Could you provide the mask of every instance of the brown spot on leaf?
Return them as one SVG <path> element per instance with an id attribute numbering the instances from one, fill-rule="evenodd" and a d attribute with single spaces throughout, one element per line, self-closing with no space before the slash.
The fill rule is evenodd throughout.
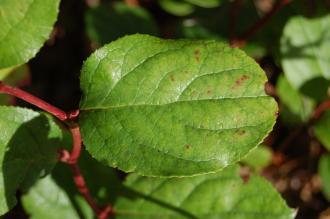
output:
<path id="1" fill-rule="evenodd" d="M 192 147 L 191 146 L 190 144 L 187 144 L 183 147 L 186 147 L 184 148 L 188 150 Z"/>
<path id="2" fill-rule="evenodd" d="M 240 129 L 236 131 L 237 134 L 241 136 L 242 136 L 246 134 L 246 131 L 242 129 Z"/>
<path id="3" fill-rule="evenodd" d="M 175 79 L 173 75 L 170 75 L 170 79 L 173 83 L 175 80 Z"/>
<path id="4" fill-rule="evenodd" d="M 198 49 L 197 48 L 194 52 L 195 59 L 198 63 L 200 60 L 200 50 Z"/>
<path id="5" fill-rule="evenodd" d="M 212 90 L 208 89 L 210 90 L 207 90 L 207 94 L 210 95 L 212 94 Z"/>
<path id="6" fill-rule="evenodd" d="M 197 94 L 197 91 L 193 90 L 195 91 L 192 91 L 191 95 L 194 96 L 198 95 Z"/>
<path id="7" fill-rule="evenodd" d="M 245 75 L 243 75 L 238 79 L 235 81 L 235 85 L 231 88 L 234 89 L 242 85 L 243 82 L 251 78 L 250 77 L 250 76 L 243 74 Z"/>

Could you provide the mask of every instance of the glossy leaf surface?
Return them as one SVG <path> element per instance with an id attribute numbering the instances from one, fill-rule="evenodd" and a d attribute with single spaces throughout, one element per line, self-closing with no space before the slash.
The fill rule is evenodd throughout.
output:
<path id="1" fill-rule="evenodd" d="M 81 77 L 81 86 L 83 93 L 81 104 L 80 123 L 84 142 L 88 151 L 98 160 L 127 172 L 135 171 L 142 175 L 155 176 L 186 176 L 217 171 L 238 160 L 261 142 L 272 128 L 275 121 L 277 106 L 275 101 L 264 93 L 265 74 L 255 62 L 238 49 L 233 49 L 225 44 L 213 41 L 179 40 L 165 40 L 145 35 L 132 35 L 118 40 L 96 51 L 84 64 Z"/>
<path id="2" fill-rule="evenodd" d="M 127 180 L 125 185 L 132 191 L 125 197 L 120 197 L 115 204 L 115 211 L 118 213 L 116 219 L 150 219 L 154 218 L 171 219 L 179 219 L 183 218 L 196 219 L 257 219 L 261 218 L 266 219 L 294 219 L 294 211 L 288 207 L 284 201 L 273 187 L 266 181 L 260 177 L 252 176 L 247 183 L 243 183 L 238 174 L 238 166 L 227 168 L 219 173 L 193 177 L 172 179 L 150 178 L 131 175 Z"/>
<path id="3" fill-rule="evenodd" d="M 25 63 L 36 55 L 36 54 L 48 38 L 52 30 L 57 17 L 59 4 L 60 0 L 0 0 L 0 69 Z"/>
<path id="4" fill-rule="evenodd" d="M 0 128 L 1 132 L 0 139 L 0 215 L 4 214 L 16 204 L 16 191 L 19 189 L 26 190 L 40 177 L 50 172 L 57 161 L 58 156 L 57 149 L 61 144 L 62 132 L 53 121 L 44 115 L 27 109 L 0 106 Z"/>

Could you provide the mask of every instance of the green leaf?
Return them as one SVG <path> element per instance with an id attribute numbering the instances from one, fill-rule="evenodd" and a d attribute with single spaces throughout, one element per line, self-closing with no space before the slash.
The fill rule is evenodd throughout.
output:
<path id="1" fill-rule="evenodd" d="M 274 188 L 266 181 L 260 177 L 252 176 L 247 183 L 243 183 L 238 174 L 238 166 L 234 166 L 226 169 L 219 173 L 186 178 L 175 178 L 171 179 L 163 178 L 150 178 L 133 175 L 129 176 L 125 184 L 128 191 L 121 197 L 117 201 L 115 205 L 116 219 L 131 219 L 135 218 L 144 219 L 158 218 L 167 219 L 179 219 L 184 218 L 197 219 L 214 219 L 218 218 L 225 219 L 250 219 L 254 218 L 271 219 L 290 219 L 294 218 L 295 212 L 289 208 Z"/>
<path id="2" fill-rule="evenodd" d="M 79 122 L 81 126 L 82 136 L 87 149 L 97 160 L 127 172 L 136 172 L 143 175 L 154 176 L 187 176 L 217 171 L 237 161 L 260 143 L 273 127 L 277 111 L 276 101 L 264 93 L 265 74 L 255 61 L 248 57 L 244 53 L 225 44 L 213 41 L 179 40 L 165 40 L 145 35 L 132 35 L 120 39 L 98 50 L 88 58 L 83 67 L 81 77 L 81 88 L 83 92 Z"/>
<path id="3" fill-rule="evenodd" d="M 242 163 L 243 163 L 253 168 L 258 171 L 259 171 L 268 166 L 271 162 L 272 156 L 272 152 L 267 146 L 263 145 L 259 145 L 258 147 L 253 150 L 243 159 L 242 158 Z"/>
<path id="4" fill-rule="evenodd" d="M 330 111 L 328 110 L 323 113 L 322 117 L 318 120 L 314 126 L 314 132 L 316 136 L 325 147 L 330 151 L 330 131 L 329 133 L 330 127 Z"/>
<path id="5" fill-rule="evenodd" d="M 8 68 L 0 69 L 0 80 L 4 80 L 15 68 L 16 67 L 10 67 Z"/>
<path id="6" fill-rule="evenodd" d="M 0 106 L 0 128 L 1 132 L 0 139 L 0 215 L 4 214 L 16 204 L 15 194 L 18 189 L 26 190 L 41 176 L 47 174 L 53 167 L 57 161 L 58 154 L 57 149 L 61 144 L 62 132 L 58 127 L 51 119 L 44 115 L 27 109 Z"/>
<path id="7" fill-rule="evenodd" d="M 158 28 L 151 14 L 146 10 L 140 7 L 131 7 L 119 2 L 115 3 L 110 6 L 106 4 L 101 5 L 97 7 L 88 9 L 86 13 L 85 17 L 87 32 L 91 39 L 96 42 L 100 45 L 111 42 L 111 41 L 128 34 L 142 33 L 154 35 L 158 35 Z"/>
<path id="8" fill-rule="evenodd" d="M 159 0 L 159 5 L 160 5 L 162 9 L 171 14 L 178 16 L 186 16 L 194 12 L 195 8 L 194 5 L 190 4 L 190 3 L 178 0 Z"/>
<path id="9" fill-rule="evenodd" d="M 0 70 L 0 78 L 3 82 L 12 86 L 18 87 L 26 85 L 29 82 L 30 78 L 30 73 L 29 68 L 27 64 L 16 67 L 13 67 Z M 0 94 L 0 105 L 12 105 L 15 100 L 15 98 L 6 94 Z"/>
<path id="10" fill-rule="evenodd" d="M 328 155 L 324 155 L 320 158 L 319 163 L 318 172 L 321 178 L 322 185 L 322 189 L 323 193 L 328 200 L 330 200 L 330 184 L 329 186 L 330 178 L 330 156 Z"/>
<path id="11" fill-rule="evenodd" d="M 28 193 L 24 194 L 22 198 L 22 203 L 25 210 L 31 217 L 33 219 L 56 219 L 60 218 L 77 219 L 94 219 L 94 213 L 90 207 L 77 190 L 72 179 L 72 172 L 68 165 L 59 163 L 52 172 L 52 175 L 38 181 L 34 186 L 29 189 Z M 120 184 L 119 180 L 112 169 L 104 166 L 90 157 L 85 151 L 83 151 L 79 160 L 79 166 L 85 179 L 89 189 L 99 206 L 103 206 L 110 203 L 113 203 L 116 197 Z"/>
<path id="12" fill-rule="evenodd" d="M 185 0 L 185 1 L 200 7 L 211 8 L 220 6 L 220 5 L 222 2 L 222 0 Z"/>
<path id="13" fill-rule="evenodd" d="M 296 89 L 300 89 L 306 92 L 311 92 L 310 96 L 314 96 L 318 99 L 326 98 L 326 91 L 329 86 L 329 82 L 322 82 L 322 87 L 319 80 L 329 80 L 330 78 L 330 52 L 330 15 L 329 15 L 318 18 L 310 19 L 299 16 L 293 17 L 286 25 L 281 40 L 282 66 L 283 66 L 284 72 L 288 80 Z"/>
<path id="14" fill-rule="evenodd" d="M 54 219 L 63 218 L 78 219 L 80 218 L 78 212 L 76 212 L 74 204 L 71 202 L 70 198 L 66 193 L 64 189 L 57 185 L 57 184 L 50 175 L 40 180 L 29 190 L 27 194 L 22 197 L 22 201 L 24 208 L 29 215 L 31 219 Z M 90 217 L 91 219 L 94 217 Z"/>
<path id="15" fill-rule="evenodd" d="M 281 117 L 286 123 L 291 124 L 299 123 L 308 121 L 312 115 L 313 112 L 316 105 L 315 101 L 308 97 L 302 94 L 291 85 L 288 81 L 284 75 L 280 75 L 277 81 L 276 87 L 276 91 L 279 97 L 281 104 L 282 104 Z"/>
<path id="16" fill-rule="evenodd" d="M 59 4 L 60 0 L 1 0 L 0 5 L 0 68 L 4 68 L 17 65 L 22 64 L 33 58 L 48 38 L 51 32 L 57 17 Z"/>

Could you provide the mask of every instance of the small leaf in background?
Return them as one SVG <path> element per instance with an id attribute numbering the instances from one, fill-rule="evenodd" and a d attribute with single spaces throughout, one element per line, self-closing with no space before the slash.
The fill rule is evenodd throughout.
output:
<path id="1" fill-rule="evenodd" d="M 321 117 L 316 123 L 314 126 L 314 132 L 317 138 L 318 138 L 325 148 L 327 148 L 330 152 L 330 111 L 328 110 L 329 111 L 325 111 Z"/>
<path id="2" fill-rule="evenodd" d="M 191 4 L 187 2 L 178 0 L 159 0 L 159 5 L 160 5 L 162 9 L 171 14 L 178 16 L 186 16 L 194 12 L 195 8 L 194 5 Z"/>
<path id="3" fill-rule="evenodd" d="M 311 117 L 313 112 L 316 105 L 316 102 L 302 94 L 289 83 L 285 76 L 280 75 L 277 81 L 276 87 L 276 91 L 281 103 L 281 119 L 286 123 L 290 125 L 300 123 L 307 122 Z"/>
<path id="4" fill-rule="evenodd" d="M 259 145 L 259 146 L 251 151 L 246 157 L 242 159 L 242 163 L 243 163 L 251 167 L 257 171 L 259 171 L 266 167 L 271 163 L 272 157 L 272 152 L 267 146 L 263 145 Z"/>
<path id="5" fill-rule="evenodd" d="M 185 178 L 175 178 L 171 179 L 163 178 L 154 178 L 142 177 L 134 174 L 128 177 L 125 183 L 127 191 L 123 196 L 118 199 L 115 205 L 116 219 L 145 219 L 154 218 L 171 219 L 169 218 L 210 219 L 222 218 L 231 219 L 249 219 L 253 218 L 272 219 L 293 219 L 295 215 L 294 210 L 290 209 L 277 191 L 265 180 L 256 176 L 251 176 L 248 182 L 244 183 L 238 174 L 238 166 L 232 166 L 227 168 L 219 173 Z"/>
<path id="6" fill-rule="evenodd" d="M 50 172 L 57 161 L 58 157 L 57 149 L 61 144 L 62 132 L 52 120 L 43 114 L 26 109 L 20 108 L 0 106 L 0 128 L 1 132 L 0 139 L 0 215 L 4 214 L 16 204 L 16 200 L 15 196 L 18 189 L 26 190 L 39 178 Z"/>
<path id="7" fill-rule="evenodd" d="M 92 210 L 77 190 L 73 182 L 71 169 L 67 165 L 59 163 L 54 169 L 52 174 L 43 179 L 39 180 L 27 193 L 23 195 L 22 200 L 23 207 L 30 216 L 34 219 L 57 219 L 61 218 L 66 219 L 95 219 L 94 214 Z M 112 169 L 104 166 L 93 159 L 86 151 L 83 151 L 79 160 L 79 166 L 93 197 L 97 200 L 100 207 L 110 203 L 114 203 L 118 190 L 121 190 L 119 180 Z"/>
<path id="8" fill-rule="evenodd" d="M 297 89 L 299 89 L 310 96 L 320 101 L 326 97 L 326 92 L 329 86 L 330 72 L 330 15 L 321 17 L 310 19 L 299 16 L 293 17 L 286 25 L 281 40 L 282 66 L 283 66 L 284 72 L 290 84 Z"/>
<path id="9" fill-rule="evenodd" d="M 213 39 L 218 40 L 224 42 L 228 40 L 224 37 L 222 37 L 216 33 L 211 31 L 211 30 L 204 25 L 200 23 L 197 19 L 189 18 L 182 20 L 182 21 L 177 28 L 178 30 L 178 34 L 181 38 L 196 39 Z"/>
<path id="10" fill-rule="evenodd" d="M 193 13 L 197 8 L 196 6 L 204 8 L 214 8 L 220 6 L 223 1 L 224 0 L 158 0 L 159 4 L 163 10 L 167 12 L 176 16 L 187 16 Z"/>
<path id="11" fill-rule="evenodd" d="M 271 130 L 275 121 L 277 110 L 276 101 L 264 93 L 265 74 L 256 62 L 237 49 L 230 48 L 228 45 L 214 41 L 178 40 L 165 40 L 145 35 L 132 35 L 120 39 L 98 50 L 88 58 L 83 67 L 81 77 L 81 87 L 83 94 L 80 105 L 81 113 L 79 119 L 83 139 L 87 149 L 95 159 L 126 172 L 136 172 L 143 175 L 154 176 L 188 176 L 217 171 L 240 160 L 245 154 L 258 145 Z"/>
<path id="12" fill-rule="evenodd" d="M 22 66 L 8 68 L 6 69 L 1 69 L 0 72 L 0 80 L 1 80 L 5 83 L 12 86 L 19 87 L 24 86 L 30 83 L 30 73 L 28 65 L 20 65 Z M 11 96 L 4 94 L 0 94 L 0 105 L 8 105 L 13 104 L 14 101 L 15 103 L 15 98 Z"/>
<path id="13" fill-rule="evenodd" d="M 244 19 L 244 17 L 238 17 L 240 25 L 235 27 L 230 26 L 231 24 L 230 20 L 231 16 L 230 12 L 232 7 L 232 3 L 228 2 L 224 2 L 219 8 L 209 9 L 198 8 L 192 17 L 187 18 L 182 20 L 177 24 L 176 29 L 177 38 L 200 39 L 208 39 L 206 40 L 214 39 L 219 41 L 229 43 L 228 36 L 232 35 L 238 36 L 244 31 L 251 26 L 254 22 L 260 18 L 254 6 L 255 5 L 250 3 L 252 2 L 244 1 L 241 6 L 241 11 L 243 11 L 249 19 Z M 265 55 L 267 51 L 264 45 L 264 40 L 261 44 L 258 41 L 252 40 L 242 49 L 250 56 L 256 58 L 260 58 Z"/>
<path id="14" fill-rule="evenodd" d="M 330 183 L 329 185 L 330 179 L 330 156 L 328 155 L 324 155 L 320 158 L 319 163 L 318 171 L 321 178 L 322 186 L 322 190 L 325 197 L 329 200 L 330 200 Z"/>
<path id="15" fill-rule="evenodd" d="M 48 38 L 52 30 L 57 17 L 59 4 L 60 0 L 2 0 L 0 3 L 0 10 L 1 8 L 0 18 L 0 69 L 22 64 L 33 58 Z"/>
<path id="16" fill-rule="evenodd" d="M 211 8 L 220 6 L 223 0 L 185 0 L 185 1 L 200 7 Z"/>
<path id="17" fill-rule="evenodd" d="M 157 36 L 159 32 L 157 25 L 152 16 L 148 11 L 141 7 L 131 7 L 123 3 L 118 2 L 111 5 L 106 4 L 102 4 L 96 7 L 89 8 L 86 13 L 85 17 L 86 25 L 86 29 L 88 34 L 91 39 L 99 45 L 105 44 L 117 39 L 118 38 L 130 34 L 141 33 L 153 35 Z"/>

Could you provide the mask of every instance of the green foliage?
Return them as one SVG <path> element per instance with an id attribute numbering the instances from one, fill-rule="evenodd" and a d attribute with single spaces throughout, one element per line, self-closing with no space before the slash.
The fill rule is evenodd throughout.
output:
<path id="1" fill-rule="evenodd" d="M 328 69 L 330 68 L 330 16 L 328 15 L 318 18 L 310 19 L 299 16 L 294 17 L 286 24 L 281 41 L 282 65 L 286 76 L 290 84 L 297 89 L 299 89 L 318 100 L 322 100 L 326 98 L 327 90 L 329 86 L 330 73 Z"/>
<path id="2" fill-rule="evenodd" d="M 318 169 L 319 169 L 318 171 L 321 178 L 322 184 L 322 190 L 325 196 L 329 201 L 330 199 L 330 187 L 328 182 L 330 182 L 330 156 L 328 155 L 324 155 L 320 158 L 319 162 L 319 166 Z"/>
<path id="3" fill-rule="evenodd" d="M 173 179 L 159 178 L 151 178 L 143 177 L 133 174 L 126 180 L 125 185 L 130 192 L 125 192 L 126 196 L 119 197 L 115 205 L 115 210 L 117 213 L 117 219 L 131 219 L 136 218 L 143 219 L 160 218 L 167 219 L 171 218 L 208 219 L 214 218 L 231 219 L 250 219 L 254 218 L 273 219 L 286 219 L 293 218 L 295 214 L 293 210 L 287 207 L 279 195 L 270 184 L 260 177 L 251 176 L 247 183 L 243 183 L 238 174 L 238 166 L 233 166 L 227 168 L 220 173 L 204 175 L 191 178 L 177 178 Z"/>
<path id="4" fill-rule="evenodd" d="M 84 62 L 81 77 L 81 86 L 83 93 L 80 107 L 81 111 L 79 121 L 81 126 L 83 139 L 87 149 L 96 159 L 126 172 L 134 172 L 149 176 L 186 176 L 217 171 L 237 161 L 260 143 L 274 125 L 277 108 L 275 101 L 264 93 L 265 74 L 255 62 L 240 51 L 214 41 L 165 40 L 145 35 L 135 35 L 125 37 L 98 50 Z"/>
<path id="5" fill-rule="evenodd" d="M 40 180 L 31 188 L 27 194 L 22 197 L 23 206 L 32 219 L 54 219 L 63 218 L 78 219 L 80 218 L 78 212 L 75 211 L 75 206 L 71 201 L 69 196 L 64 189 L 57 185 L 54 179 L 49 175 L 44 178 Z M 91 211 L 88 218 L 93 218 Z M 84 207 L 88 209 L 88 205 Z"/>
<path id="6" fill-rule="evenodd" d="M 23 66 L 16 67 L 12 67 L 0 70 L 0 80 L 12 86 L 18 86 L 24 85 L 29 81 L 30 77 L 30 73 L 29 69 L 27 65 L 21 65 Z M 3 105 L 10 105 L 13 101 L 12 102 L 13 98 L 7 95 L 0 94 L 0 104 Z"/>
<path id="7" fill-rule="evenodd" d="M 186 16 L 194 12 L 196 8 L 196 6 L 207 8 L 211 8 L 219 6 L 222 2 L 222 0 L 159 0 L 159 3 L 162 8 L 169 13 L 170 13 L 177 16 Z"/>
<path id="8" fill-rule="evenodd" d="M 218 7 L 222 2 L 224 0 L 185 0 L 185 1 L 200 7 L 210 8 L 214 7 Z"/>
<path id="9" fill-rule="evenodd" d="M 154 35 L 158 35 L 158 29 L 154 20 L 152 16 L 145 9 L 138 7 L 130 7 L 123 3 L 118 2 L 111 5 L 112 6 L 104 4 L 93 8 L 89 8 L 85 16 L 86 26 L 86 30 L 91 39 L 98 44 L 101 45 L 108 43 L 118 38 L 128 34 L 141 33 Z"/>
<path id="10" fill-rule="evenodd" d="M 8 68 L 0 69 L 0 80 L 4 80 L 15 68 L 16 67 L 10 67 Z"/>
<path id="11" fill-rule="evenodd" d="M 271 163 L 272 151 L 261 144 L 272 129 L 278 114 L 277 103 L 263 91 L 267 76 L 257 63 L 266 68 L 272 85 L 277 80 L 274 96 L 278 97 L 281 108 L 280 119 L 285 122 L 281 125 L 313 127 L 314 135 L 330 151 L 330 111 L 326 111 L 318 121 L 311 120 L 316 105 L 328 98 L 330 81 L 330 15 L 326 8 L 326 2 L 317 1 L 312 9 L 307 11 L 304 1 L 296 1 L 272 14 L 267 26 L 256 27 L 253 36 L 245 40 L 244 36 L 268 10 L 266 5 L 258 5 L 261 1 L 243 1 L 235 8 L 236 1 L 212 0 L 160 0 L 131 2 L 135 7 L 119 1 L 86 1 L 90 6 L 78 13 L 85 20 L 85 31 L 90 39 L 82 50 L 88 52 L 97 47 L 103 46 L 92 54 L 83 64 L 80 81 L 82 94 L 78 121 L 85 146 L 79 159 L 79 166 L 90 191 L 98 206 L 114 205 L 116 219 L 176 218 L 213 219 L 293 219 L 297 213 L 288 207 L 277 191 L 265 180 L 252 173 L 248 180 L 240 178 L 238 162 L 248 165 L 257 173 Z M 16 197 L 20 197 L 24 209 L 32 219 L 82 218 L 95 219 L 95 213 L 78 191 L 72 179 L 72 171 L 67 164 L 57 163 L 59 146 L 71 150 L 72 141 L 70 133 L 60 129 L 50 116 L 26 109 L 0 106 L 0 215 L 6 214 L 16 203 Z M 28 77 L 27 62 L 34 57 L 48 38 L 57 17 L 60 0 L 0 0 L 0 80 L 15 86 Z M 325 197 L 330 200 L 330 155 L 324 154 L 319 161 L 319 172 Z M 56 44 L 68 35 L 81 31 L 71 29 L 72 23 L 60 20 L 51 40 Z M 257 62 L 238 49 L 231 48 L 227 43 L 242 37 L 247 46 L 242 49 Z M 11 99 L 1 96 L 0 104 L 9 104 Z M 167 40 L 154 37 L 159 35 L 171 38 L 187 38 L 176 40 Z M 275 150 L 278 139 L 270 139 Z M 63 127 L 70 126 L 72 121 L 65 121 Z M 120 179 L 113 168 L 118 168 Z M 274 132 L 282 137 L 283 132 Z M 134 172 L 125 179 L 127 173 Z"/>
<path id="12" fill-rule="evenodd" d="M 22 64 L 33 58 L 48 38 L 51 32 L 57 17 L 59 4 L 60 0 L 1 0 L 0 3 L 0 49 L 1 53 L 0 58 L 0 69 Z"/>
<path id="13" fill-rule="evenodd" d="M 72 181 L 72 174 L 70 168 L 64 164 L 57 164 L 51 175 L 39 180 L 22 198 L 23 207 L 32 219 L 56 219 L 60 218 L 81 219 L 93 219 L 94 217 L 92 210 L 81 196 L 75 187 Z M 113 203 L 120 187 L 119 180 L 113 170 L 100 164 L 89 156 L 84 150 L 81 157 L 80 156 L 79 164 L 91 191 L 94 196 L 98 201 L 100 205 L 104 205 L 108 203 Z"/>
<path id="14" fill-rule="evenodd" d="M 246 157 L 242 159 L 242 163 L 243 163 L 251 167 L 257 171 L 259 171 L 263 169 L 264 167 L 268 166 L 271 162 L 272 156 L 272 152 L 267 146 L 263 145 L 259 145 L 259 146 L 251 151 Z"/>
<path id="15" fill-rule="evenodd" d="M 322 116 L 319 121 L 318 120 L 314 126 L 314 132 L 316 136 L 326 148 L 330 151 L 330 133 L 329 135 L 330 127 L 330 111 L 326 111 Z"/>
<path id="16" fill-rule="evenodd" d="M 45 175 L 50 172 L 57 161 L 57 147 L 61 144 L 62 133 L 55 123 L 47 116 L 30 110 L 19 108 L 0 106 L 0 130 L 2 130 L 0 137 L 0 215 L 2 215 L 12 208 L 16 203 L 16 199 L 15 194 L 18 189 L 25 190 L 29 188 L 38 178 Z"/>
<path id="17" fill-rule="evenodd" d="M 283 74 L 278 78 L 276 86 L 276 90 L 281 102 L 281 116 L 282 120 L 288 124 L 302 123 L 308 121 L 312 115 L 316 104 L 314 100 L 302 94 L 291 85 Z"/>

